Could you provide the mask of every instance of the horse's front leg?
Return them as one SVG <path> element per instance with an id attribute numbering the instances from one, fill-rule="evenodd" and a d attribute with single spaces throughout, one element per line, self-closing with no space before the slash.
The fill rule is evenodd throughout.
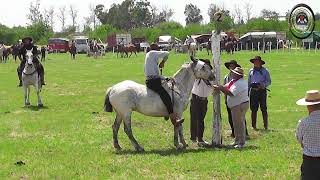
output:
<path id="1" fill-rule="evenodd" d="M 24 85 L 23 86 L 24 90 L 24 94 L 25 106 L 29 106 L 30 105 L 29 98 L 29 90 L 28 86 Z"/>
<path id="2" fill-rule="evenodd" d="M 24 104 L 25 106 L 29 106 L 30 104 L 29 100 L 28 99 L 28 87 L 25 85 L 23 85 L 24 95 Z"/>
<path id="3" fill-rule="evenodd" d="M 179 133 L 179 137 L 181 144 L 182 142 L 183 148 L 189 147 L 188 146 L 188 145 L 185 140 L 183 133 L 183 127 L 181 124 L 178 129 Z"/>
<path id="4" fill-rule="evenodd" d="M 38 100 L 38 107 L 43 107 L 43 105 L 40 95 L 40 87 L 41 87 L 40 83 L 37 83 L 35 86 L 36 91 Z M 40 82 L 39 78 L 38 81 L 39 82 Z"/>

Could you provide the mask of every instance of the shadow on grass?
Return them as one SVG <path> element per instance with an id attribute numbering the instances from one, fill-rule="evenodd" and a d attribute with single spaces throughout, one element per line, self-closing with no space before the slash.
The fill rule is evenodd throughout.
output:
<path id="1" fill-rule="evenodd" d="M 153 150 L 147 151 L 149 150 L 142 152 L 138 152 L 134 150 L 123 150 L 115 152 L 115 154 L 120 155 L 146 155 L 153 154 L 163 156 L 177 156 L 183 154 L 195 153 L 199 153 L 211 151 L 211 152 L 220 151 L 241 151 L 254 150 L 259 149 L 259 147 L 251 145 L 249 146 L 247 146 L 242 149 L 235 149 L 234 147 L 226 145 L 221 146 L 223 147 L 214 147 L 210 146 L 205 148 L 193 149 L 178 150 L 175 148 L 166 149 L 160 150 Z"/>
<path id="2" fill-rule="evenodd" d="M 33 111 L 38 111 L 44 109 L 49 109 L 48 106 L 39 107 L 34 105 L 32 105 L 23 107 L 25 109 L 29 109 Z"/>

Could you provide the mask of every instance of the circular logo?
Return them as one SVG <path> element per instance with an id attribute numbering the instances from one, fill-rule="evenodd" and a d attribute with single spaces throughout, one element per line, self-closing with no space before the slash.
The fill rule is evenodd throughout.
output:
<path id="1" fill-rule="evenodd" d="M 308 5 L 304 4 L 298 4 L 291 10 L 289 18 L 289 28 L 294 37 L 298 38 L 299 39 L 304 39 L 309 37 L 312 33 L 314 29 L 315 25 L 315 19 L 314 14 L 312 10 Z"/>

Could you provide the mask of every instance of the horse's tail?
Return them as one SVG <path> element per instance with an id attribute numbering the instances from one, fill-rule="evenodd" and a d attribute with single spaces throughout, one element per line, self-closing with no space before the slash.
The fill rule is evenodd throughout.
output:
<path id="1" fill-rule="evenodd" d="M 111 89 L 110 87 L 107 91 L 105 98 L 104 107 L 104 111 L 107 112 L 113 112 L 113 108 L 110 102 L 110 99 L 109 98 Z"/>

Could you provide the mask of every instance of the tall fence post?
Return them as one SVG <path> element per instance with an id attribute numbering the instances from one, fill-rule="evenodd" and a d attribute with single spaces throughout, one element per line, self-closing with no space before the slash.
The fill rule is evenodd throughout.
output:
<path id="1" fill-rule="evenodd" d="M 213 95 L 213 128 L 212 126 L 213 131 L 212 142 L 213 146 L 221 146 L 222 144 L 222 132 L 221 107 L 220 96 L 220 92 L 215 92 Z M 220 70 L 221 64 L 220 43 L 220 33 L 219 29 L 217 30 L 212 32 L 211 43 L 212 41 L 212 47 L 213 61 L 215 72 L 215 80 L 214 84 L 220 85 Z"/>

